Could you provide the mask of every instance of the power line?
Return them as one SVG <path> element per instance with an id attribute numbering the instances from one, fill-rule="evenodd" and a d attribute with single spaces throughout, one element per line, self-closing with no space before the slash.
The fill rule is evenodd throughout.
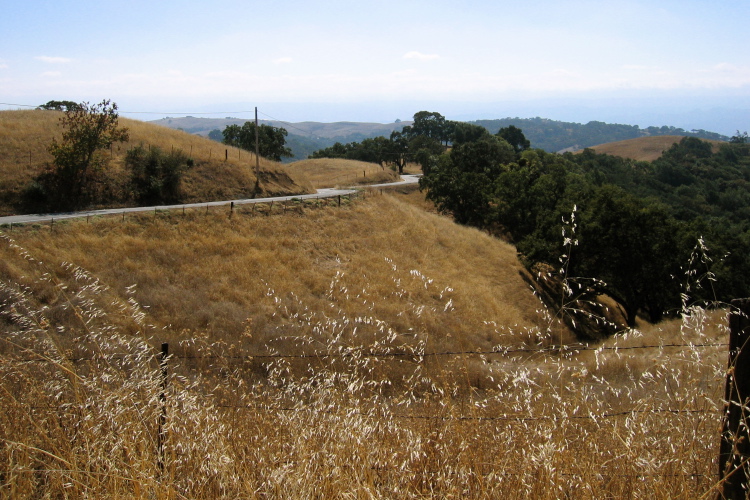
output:
<path id="1" fill-rule="evenodd" d="M 0 105 L 12 106 L 25 107 L 36 108 L 39 106 L 34 105 L 30 105 L 11 103 L 6 103 L 0 102 Z"/>
<path id="2" fill-rule="evenodd" d="M 231 111 L 195 112 L 182 112 L 160 111 L 135 111 L 119 110 L 120 113 L 125 114 L 140 114 L 163 115 L 171 116 L 180 115 L 188 116 L 199 115 L 223 115 L 227 116 L 233 114 L 253 114 L 255 110 Z M 277 122 L 287 125 L 288 127 L 299 131 L 306 135 L 313 136 L 312 132 L 295 126 L 290 122 L 276 118 L 260 111 L 259 113 Z M 38 109 L 42 110 L 44 109 L 37 105 L 31 105 L 0 102 L 0 105 L 7 106 L 13 106 Z"/>
<path id="3" fill-rule="evenodd" d="M 299 128 L 295 126 L 289 122 L 273 117 L 261 111 L 259 111 L 259 113 L 271 119 L 289 126 L 291 128 L 298 130 L 303 133 L 309 135 L 313 135 L 311 131 L 307 131 Z"/>
<path id="4" fill-rule="evenodd" d="M 239 114 L 254 113 L 254 111 L 227 111 L 205 112 L 167 112 L 145 111 L 121 111 L 122 113 L 133 114 L 153 114 L 176 115 L 200 115 L 229 114 Z"/>
<path id="5" fill-rule="evenodd" d="M 224 111 L 202 112 L 183 112 L 161 111 L 137 111 L 117 110 L 121 113 L 126 114 L 143 114 L 166 115 L 214 115 L 241 114 L 254 113 L 254 111 Z M 0 102 L 0 105 L 9 106 L 13 106 L 31 108 L 38 108 L 41 110 L 45 110 L 38 105 L 32 105 Z"/>

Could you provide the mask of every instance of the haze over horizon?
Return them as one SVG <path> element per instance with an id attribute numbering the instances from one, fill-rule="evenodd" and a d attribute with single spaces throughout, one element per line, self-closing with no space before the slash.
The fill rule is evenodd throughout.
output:
<path id="1" fill-rule="evenodd" d="M 745 29 L 750 18 L 750 4 L 733 2 L 616 0 L 612 2 L 531 0 L 523 3 L 480 1 L 385 1 L 361 4 L 339 1 L 290 1 L 255 3 L 230 0 L 216 4 L 192 1 L 132 2 L 88 1 L 53 2 L 32 0 L 5 5 L 0 25 L 0 91 L 1 109 L 39 105 L 50 100 L 97 101 L 108 98 L 117 103 L 123 116 L 146 120 L 181 114 L 248 117 L 255 105 L 265 117 L 288 121 L 406 121 L 418 110 L 433 110 L 455 120 L 537 116 L 566 121 L 586 122 L 592 120 L 640 125 L 673 125 L 687 129 L 700 128 L 729 135 L 750 128 L 750 70 Z"/>

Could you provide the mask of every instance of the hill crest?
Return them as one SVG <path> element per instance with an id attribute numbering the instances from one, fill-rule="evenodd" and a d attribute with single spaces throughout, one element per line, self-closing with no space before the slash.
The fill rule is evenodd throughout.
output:
<path id="1" fill-rule="evenodd" d="M 726 141 L 729 137 L 705 130 L 685 130 L 671 126 L 653 126 L 642 129 L 636 125 L 611 124 L 593 120 L 585 124 L 541 118 L 516 118 L 468 121 L 484 127 L 494 134 L 501 128 L 512 125 L 521 128 L 532 147 L 551 152 L 566 152 L 623 140 L 647 137 L 678 136 L 691 136 L 709 140 Z M 389 137 L 392 131 L 401 129 L 413 122 L 403 121 L 385 124 L 347 121 L 327 123 L 309 121 L 293 123 L 270 120 L 260 120 L 265 124 L 287 129 L 287 144 L 295 155 L 284 162 L 290 162 L 305 159 L 316 150 L 327 148 L 338 142 L 345 144 L 379 136 Z M 150 122 L 167 127 L 181 129 L 190 133 L 206 136 L 213 130 L 222 130 L 228 125 L 245 123 L 248 119 L 228 117 L 222 119 L 187 116 L 179 118 L 166 118 Z"/>

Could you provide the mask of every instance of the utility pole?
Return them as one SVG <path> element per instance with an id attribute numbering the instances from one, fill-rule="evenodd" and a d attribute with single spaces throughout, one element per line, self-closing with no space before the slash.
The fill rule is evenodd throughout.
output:
<path id="1" fill-rule="evenodd" d="M 255 144 L 256 166 L 256 178 L 259 179 L 259 132 L 258 113 L 258 109 L 259 108 L 255 107 Z"/>

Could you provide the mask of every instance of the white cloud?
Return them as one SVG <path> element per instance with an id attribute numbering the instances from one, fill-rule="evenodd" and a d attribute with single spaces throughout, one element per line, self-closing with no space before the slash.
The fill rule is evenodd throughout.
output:
<path id="1" fill-rule="evenodd" d="M 436 54 L 424 54 L 420 52 L 416 51 L 410 51 L 403 56 L 404 59 L 415 59 L 424 61 L 431 60 L 439 59 L 440 56 Z"/>
<path id="2" fill-rule="evenodd" d="M 735 65 L 729 63 L 721 62 L 723 63 L 716 64 L 713 68 L 713 70 L 717 71 L 728 72 L 738 72 L 742 69 Z"/>
<path id="3" fill-rule="evenodd" d="M 68 63 L 72 61 L 72 59 L 63 57 L 38 56 L 34 58 L 45 63 L 58 64 L 63 64 Z"/>
<path id="4" fill-rule="evenodd" d="M 294 61 L 293 60 L 291 57 L 283 57 L 275 60 L 273 62 L 278 65 L 281 64 L 288 64 Z"/>
<path id="5" fill-rule="evenodd" d="M 0 70 L 4 69 L 8 69 L 10 67 L 6 64 L 2 63 L 0 63 Z"/>

